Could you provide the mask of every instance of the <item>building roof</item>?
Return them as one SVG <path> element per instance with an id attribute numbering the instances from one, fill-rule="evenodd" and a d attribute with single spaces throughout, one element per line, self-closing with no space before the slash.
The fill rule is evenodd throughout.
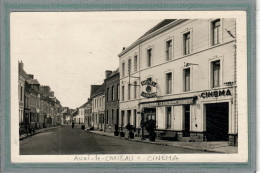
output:
<path id="1" fill-rule="evenodd" d="M 155 26 L 149 30 L 143 35 L 139 38 L 139 39 L 144 37 L 157 30 L 158 30 L 163 27 L 176 20 L 177 19 L 166 19 L 162 21 Z"/>
<path id="2" fill-rule="evenodd" d="M 173 27 L 174 26 L 175 26 L 182 22 L 188 20 L 186 19 L 166 19 L 162 21 L 149 30 L 133 43 L 125 49 L 124 48 L 118 56 L 120 57 L 137 45 L 147 39 L 148 39 L 153 36 L 159 33 L 163 32 L 168 29 Z"/>
<path id="3" fill-rule="evenodd" d="M 95 93 L 101 85 L 91 85 L 91 90 L 90 97 L 92 98 Z"/>
<path id="4" fill-rule="evenodd" d="M 31 80 L 27 80 L 28 84 L 35 85 L 40 85 L 40 83 L 36 80 L 38 79 L 29 79 Z"/>
<path id="5" fill-rule="evenodd" d="M 99 86 L 97 90 L 94 92 L 92 97 L 94 97 L 101 94 L 104 94 L 105 90 L 105 83 L 103 83 L 103 84 Z"/>
<path id="6" fill-rule="evenodd" d="M 117 70 L 112 71 L 112 72 L 106 79 L 116 75 L 117 74 L 119 74 L 119 68 L 115 69 Z"/>
<path id="7" fill-rule="evenodd" d="M 78 109 L 77 109 L 72 112 L 72 116 L 76 116 L 78 112 Z"/>

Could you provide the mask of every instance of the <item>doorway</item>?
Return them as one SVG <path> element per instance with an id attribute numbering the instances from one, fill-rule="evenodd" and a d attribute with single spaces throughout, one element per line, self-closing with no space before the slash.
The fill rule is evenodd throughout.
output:
<path id="1" fill-rule="evenodd" d="M 208 104 L 204 105 L 206 106 L 206 133 L 207 141 L 228 141 L 228 128 L 229 108 L 229 103 L 227 102 L 223 102 L 225 103 L 220 103 Z"/>
<path id="2" fill-rule="evenodd" d="M 185 105 L 184 108 L 184 128 L 183 137 L 190 137 L 190 105 Z"/>

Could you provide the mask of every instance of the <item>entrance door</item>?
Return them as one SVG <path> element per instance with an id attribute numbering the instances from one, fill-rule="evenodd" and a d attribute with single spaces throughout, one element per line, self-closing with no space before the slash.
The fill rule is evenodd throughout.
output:
<path id="1" fill-rule="evenodd" d="M 144 109 L 145 117 L 145 121 L 148 120 L 156 120 L 156 108 L 146 108 Z"/>
<path id="2" fill-rule="evenodd" d="M 227 102 L 223 103 L 206 104 L 206 133 L 207 141 L 227 141 L 228 139 L 228 127 L 229 107 L 229 103 Z"/>
<path id="3" fill-rule="evenodd" d="M 184 122 L 185 120 L 184 124 L 184 128 L 183 137 L 190 137 L 190 105 L 185 105 L 184 108 Z"/>

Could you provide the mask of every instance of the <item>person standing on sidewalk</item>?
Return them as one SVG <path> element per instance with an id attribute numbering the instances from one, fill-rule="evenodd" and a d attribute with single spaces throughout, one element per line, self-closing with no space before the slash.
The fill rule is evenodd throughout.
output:
<path id="1" fill-rule="evenodd" d="M 72 128 L 74 128 L 74 122 L 72 122 Z"/>

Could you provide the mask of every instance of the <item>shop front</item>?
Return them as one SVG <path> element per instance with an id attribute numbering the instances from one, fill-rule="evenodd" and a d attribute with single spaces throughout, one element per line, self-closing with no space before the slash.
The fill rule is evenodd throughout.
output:
<path id="1" fill-rule="evenodd" d="M 142 114 L 143 112 L 144 121 L 150 120 L 151 119 L 156 121 L 156 127 L 157 137 L 161 139 L 178 140 L 188 140 L 184 138 L 186 137 L 190 137 L 190 124 L 191 116 L 190 109 L 191 105 L 194 105 L 195 101 L 197 98 L 196 96 L 194 97 L 179 98 L 163 100 L 159 100 L 152 102 L 146 102 L 140 103 L 140 109 Z"/>

